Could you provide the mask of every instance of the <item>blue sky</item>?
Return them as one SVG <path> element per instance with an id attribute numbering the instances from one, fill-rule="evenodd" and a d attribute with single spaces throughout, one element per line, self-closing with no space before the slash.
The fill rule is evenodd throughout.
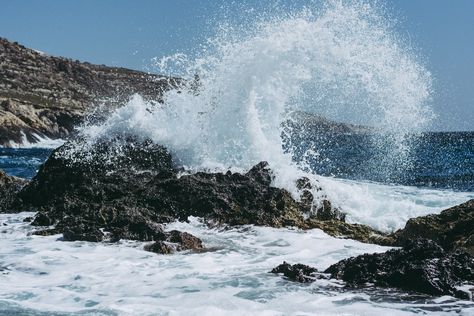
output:
<path id="1" fill-rule="evenodd" d="M 239 14 L 231 9 L 233 5 L 223 0 L 143 0 L 139 1 L 111 0 L 90 0 L 74 1 L 52 0 L 17 0 L 2 2 L 2 12 L 0 20 L 0 36 L 48 53 L 94 63 L 121 66 L 144 70 L 150 65 L 151 58 L 168 55 L 178 51 L 190 53 L 211 34 L 216 21 L 226 16 Z M 387 5 L 390 11 L 399 21 L 397 28 L 402 35 L 410 38 L 422 55 L 426 57 L 426 63 L 435 78 L 433 106 L 439 117 L 432 125 L 434 130 L 474 130 L 474 17 L 474 0 L 450 0 L 378 0 Z M 260 8 L 269 5 L 270 1 L 244 0 L 248 7 Z M 280 0 L 280 7 L 291 6 L 289 1 Z"/>

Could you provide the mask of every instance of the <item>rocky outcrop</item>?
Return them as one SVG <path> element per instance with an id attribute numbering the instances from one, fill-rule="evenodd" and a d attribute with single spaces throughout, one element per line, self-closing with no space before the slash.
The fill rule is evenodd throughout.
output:
<path id="1" fill-rule="evenodd" d="M 270 271 L 271 273 L 278 274 L 282 274 L 289 280 L 302 283 L 310 283 L 315 281 L 319 278 L 323 278 L 323 275 L 319 273 L 317 269 L 303 264 L 296 264 L 292 265 L 286 262 L 284 262 L 278 266 Z"/>
<path id="2" fill-rule="evenodd" d="M 474 259 L 467 253 L 461 250 L 448 252 L 431 240 L 419 239 L 407 243 L 403 248 L 390 250 L 384 253 L 367 254 L 343 260 L 331 266 L 322 273 L 315 268 L 301 264 L 291 265 L 285 262 L 270 272 L 281 273 L 290 280 L 304 283 L 317 281 L 317 279 L 330 277 L 344 281 L 348 288 L 357 288 L 371 286 L 393 288 L 436 296 L 449 295 L 464 299 L 473 298 L 470 293 L 457 289 L 462 285 L 469 284 L 474 288 Z"/>
<path id="3" fill-rule="evenodd" d="M 90 145 L 80 141 L 68 143 L 56 150 L 41 168 L 35 178 L 17 196 L 14 204 L 17 210 L 38 210 L 37 215 L 31 224 L 39 226 L 52 226 L 37 233 L 42 234 L 63 232 L 65 240 L 84 240 L 97 241 L 107 238 L 111 240 L 128 239 L 166 241 L 167 237 L 163 235 L 160 224 L 176 220 L 186 221 L 190 215 L 199 217 L 211 224 L 241 225 L 250 224 L 278 227 L 296 226 L 303 229 L 320 228 L 334 236 L 350 237 L 370 242 L 384 235 L 365 226 L 345 223 L 343 213 L 324 200 L 317 204 L 311 192 L 317 189 L 305 178 L 298 180 L 297 186 L 301 189 L 301 199 L 295 200 L 288 191 L 271 186 L 273 175 L 266 162 L 261 162 L 245 173 L 208 173 L 180 174 L 173 164 L 171 154 L 163 147 L 148 141 L 117 138 Z M 311 212 L 316 213 L 308 218 Z"/>
<path id="4" fill-rule="evenodd" d="M 18 178 L 13 176 L 9 176 L 0 169 L 0 213 L 11 212 L 12 210 L 12 205 L 15 199 L 16 194 L 25 186 L 28 181 L 24 179 Z"/>
<path id="5" fill-rule="evenodd" d="M 382 245 L 383 246 L 392 246 L 396 244 L 395 238 L 382 232 L 376 230 L 366 225 L 354 223 L 348 223 L 344 221 L 332 219 L 328 220 L 319 220 L 315 218 L 309 218 L 306 222 L 308 228 L 314 228 L 321 229 L 330 236 L 355 240 L 366 243 Z"/>
<path id="6" fill-rule="evenodd" d="M 402 244 L 409 240 L 417 238 L 426 238 L 434 241 L 438 243 L 446 250 L 451 250 L 461 248 L 474 255 L 474 199 L 467 202 L 442 211 L 440 214 L 434 214 L 410 219 L 404 228 L 394 233 L 390 238 L 397 239 L 397 244 Z"/>
<path id="7" fill-rule="evenodd" d="M 199 172 L 194 174 L 178 176 L 178 171 L 174 168 L 171 155 L 165 148 L 147 141 L 125 140 L 118 139 L 105 143 L 99 143 L 85 151 L 79 150 L 77 144 L 69 143 L 57 149 L 40 169 L 37 175 L 19 195 L 16 204 L 18 209 L 34 209 L 40 211 L 32 224 L 64 226 L 70 217 L 80 219 L 79 223 L 93 223 L 109 230 L 113 230 L 134 218 L 138 221 L 167 222 L 177 219 L 186 221 L 189 216 L 197 216 L 209 221 L 234 225 L 252 224 L 276 227 L 289 226 L 305 227 L 304 213 L 309 211 L 308 204 L 298 202 L 285 190 L 271 186 L 272 174 L 266 163 L 262 162 L 245 174 L 235 173 L 211 173 Z"/>
<path id="8" fill-rule="evenodd" d="M 146 251 L 154 252 L 160 254 L 171 254 L 177 251 L 191 250 L 198 251 L 204 249 L 202 242 L 200 239 L 186 232 L 176 231 L 178 230 L 174 230 L 166 234 L 166 238 L 161 241 L 157 241 L 144 247 Z"/>
<path id="9" fill-rule="evenodd" d="M 72 132 L 73 128 L 93 105 L 104 102 L 110 107 L 114 107 L 128 99 L 133 93 L 138 93 L 148 100 L 160 101 L 163 91 L 179 84 L 179 79 L 148 74 L 123 68 L 110 67 L 79 62 L 64 58 L 50 56 L 24 47 L 16 43 L 0 38 L 0 145 L 9 146 L 11 142 L 21 143 L 25 139 L 30 142 L 38 141 L 36 135 L 43 137 L 56 138 L 65 138 Z"/>
<path id="10" fill-rule="evenodd" d="M 431 240 L 423 239 L 413 241 L 409 241 L 407 245 L 401 249 L 390 250 L 385 253 L 371 254 L 366 254 L 356 257 L 343 260 L 329 267 L 324 273 L 330 273 L 332 277 L 343 280 L 350 286 L 364 286 L 368 284 L 383 287 L 390 287 L 438 296 L 449 295 L 469 300 L 470 295 L 463 291 L 458 290 L 457 287 L 467 282 L 474 286 L 474 258 L 462 250 L 448 252 Z"/>

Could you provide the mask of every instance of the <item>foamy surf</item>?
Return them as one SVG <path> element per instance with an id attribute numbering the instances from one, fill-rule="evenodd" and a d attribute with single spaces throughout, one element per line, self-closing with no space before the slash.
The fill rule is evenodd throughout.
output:
<path id="1" fill-rule="evenodd" d="M 31 134 L 30 137 L 34 141 L 30 141 L 24 132 L 21 132 L 22 140 L 19 142 L 10 141 L 6 147 L 9 148 L 42 148 L 46 149 L 48 148 L 53 149 L 58 147 L 64 144 L 66 140 L 60 139 L 52 139 L 46 136 L 35 133 Z"/>
<path id="2" fill-rule="evenodd" d="M 22 221 L 31 212 L 15 215 L 0 214 L 0 222 L 8 224 L 2 228 L 0 264 L 4 287 L 0 287 L 0 309 L 22 314 L 41 315 L 48 313 L 79 315 L 87 314 L 104 315 L 208 315 L 379 315 L 384 312 L 393 315 L 412 315 L 422 313 L 468 315 L 474 311 L 474 304 L 445 297 L 437 300 L 427 297 L 420 296 L 415 299 L 401 293 L 380 289 L 365 292 L 343 290 L 338 282 L 321 281 L 305 286 L 287 281 L 268 272 L 283 261 L 302 262 L 323 269 L 341 259 L 368 252 L 383 252 L 389 248 L 329 237 L 319 230 L 306 231 L 247 226 L 233 229 L 210 229 L 195 219 L 188 223 L 176 223 L 168 225 L 167 229 L 177 229 L 187 231 L 202 239 L 210 251 L 203 253 L 184 253 L 166 256 L 145 252 L 141 249 L 143 243 L 123 241 L 117 244 L 57 241 L 60 235 L 44 237 L 27 235 L 33 228 Z"/>
<path id="3" fill-rule="evenodd" d="M 348 214 L 347 218 L 348 222 L 365 224 L 384 232 L 391 232 L 404 227 L 408 219 L 429 214 L 438 214 L 443 210 L 462 203 L 474 198 L 474 192 L 456 192 L 449 190 L 431 189 L 397 185 L 389 185 L 370 182 L 356 181 L 324 177 L 318 177 L 319 180 L 330 200 L 340 207 Z"/>

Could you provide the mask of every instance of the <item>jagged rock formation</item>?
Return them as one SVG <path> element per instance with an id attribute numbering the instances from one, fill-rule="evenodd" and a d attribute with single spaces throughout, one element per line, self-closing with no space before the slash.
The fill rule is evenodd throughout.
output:
<path id="1" fill-rule="evenodd" d="M 276 267 L 269 272 L 276 274 L 282 274 L 288 279 L 292 281 L 303 283 L 310 283 L 315 281 L 319 278 L 323 277 L 316 268 L 307 265 L 301 264 L 296 264 L 292 265 L 284 261 L 283 263 Z"/>
<path id="2" fill-rule="evenodd" d="M 345 281 L 348 288 L 357 288 L 371 286 L 393 288 L 438 296 L 449 295 L 464 299 L 472 298 L 471 294 L 465 291 L 459 290 L 458 287 L 467 284 L 474 285 L 474 259 L 467 253 L 461 250 L 448 252 L 436 243 L 426 239 L 409 240 L 403 248 L 390 250 L 384 253 L 366 254 L 343 260 L 331 266 L 322 273 L 315 268 L 301 264 L 291 265 L 285 262 L 272 270 L 271 273 L 281 273 L 290 280 L 303 283 L 313 282 L 318 279 L 331 277 Z"/>
<path id="3" fill-rule="evenodd" d="M 331 266 L 324 273 L 330 273 L 332 277 L 344 280 L 350 286 L 364 286 L 368 284 L 383 287 L 393 287 L 408 291 L 413 291 L 437 296 L 449 295 L 469 300 L 470 294 L 460 290 L 456 287 L 467 283 L 474 284 L 474 258 L 467 253 L 461 250 L 449 252 L 445 250 L 435 242 L 425 239 L 409 240 L 403 249 L 390 250 L 385 253 L 373 254 L 367 254 L 343 260 Z"/>
<path id="4" fill-rule="evenodd" d="M 461 248 L 474 255 L 474 199 L 464 203 L 445 210 L 438 214 L 433 214 L 425 216 L 413 218 L 409 220 L 404 228 L 394 233 L 391 238 L 396 239 L 398 244 L 402 244 L 409 240 L 416 238 L 426 238 L 434 241 L 438 243 L 446 250 L 451 250 Z"/>
<path id="5" fill-rule="evenodd" d="M 309 212 L 310 204 L 295 201 L 288 191 L 271 186 L 272 175 L 266 163 L 259 163 L 246 174 L 234 173 L 211 173 L 199 172 L 194 174 L 178 176 L 178 171 L 174 167 L 170 153 L 164 148 L 149 141 L 123 140 L 115 140 L 97 144 L 85 151 L 77 150 L 77 144 L 69 143 L 57 149 L 40 169 L 37 175 L 25 189 L 18 195 L 17 209 L 38 209 L 39 213 L 33 223 L 39 225 L 54 225 L 62 229 L 70 217 L 80 218 L 81 223 L 86 221 L 115 231 L 122 221 L 133 219 L 134 216 L 143 217 L 152 222 L 167 222 L 178 219 L 185 220 L 190 216 L 197 216 L 213 222 L 234 225 L 253 224 L 277 227 L 288 226 L 305 227 L 304 213 Z"/>
<path id="6" fill-rule="evenodd" d="M 89 108 L 98 103 L 104 101 L 110 106 L 115 106 L 126 100 L 134 93 L 140 93 L 145 99 L 160 101 L 163 91 L 179 84 L 179 80 L 175 78 L 169 78 L 127 69 L 90 64 L 59 57 L 50 56 L 0 38 L 0 145 L 6 146 L 10 145 L 10 141 L 21 143 L 24 135 L 29 142 L 37 141 L 35 135 L 46 136 L 50 138 L 63 138 L 67 137 Z"/>
<path id="7" fill-rule="evenodd" d="M 197 216 L 211 224 L 240 225 L 251 224 L 278 227 L 296 226 L 303 229 L 320 228 L 334 236 L 348 237 L 370 242 L 385 238 L 383 234 L 365 226 L 344 223 L 344 213 L 332 207 L 329 201 L 316 202 L 311 193 L 312 185 L 307 178 L 300 179 L 297 185 L 301 191 L 301 200 L 295 200 L 288 191 L 271 186 L 273 175 L 266 162 L 259 163 L 246 173 L 209 173 L 201 172 L 181 176 L 173 164 L 171 155 L 166 149 L 149 141 L 117 138 L 97 143 L 86 149 L 81 141 L 71 142 L 57 149 L 40 169 L 36 177 L 16 196 L 15 205 L 17 210 L 39 210 L 32 225 L 54 227 L 41 230 L 37 234 L 63 233 L 66 240 L 82 240 L 99 241 L 105 238 L 112 240 L 129 239 L 166 241 L 159 224 L 177 220 L 186 221 L 189 216 Z M 307 218 L 311 210 L 314 214 Z M 108 237 L 101 232 L 106 230 Z"/>
<path id="8" fill-rule="evenodd" d="M 16 194 L 29 182 L 23 179 L 12 176 L 8 176 L 0 169 L 0 213 L 4 213 L 12 211 L 12 205 L 15 199 Z"/>

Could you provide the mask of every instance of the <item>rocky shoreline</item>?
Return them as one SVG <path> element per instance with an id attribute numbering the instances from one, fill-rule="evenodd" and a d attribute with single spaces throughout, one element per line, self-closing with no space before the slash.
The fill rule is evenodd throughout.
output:
<path id="1" fill-rule="evenodd" d="M 177 231 L 165 232 L 164 224 L 175 221 L 186 221 L 191 216 L 197 217 L 210 226 L 237 226 L 250 224 L 262 226 L 308 229 L 318 228 L 335 237 L 346 238 L 387 246 L 402 247 L 380 254 L 368 254 L 340 261 L 321 273 L 314 268 L 299 264 L 294 266 L 285 263 L 271 271 L 283 274 L 291 280 L 305 283 L 315 281 L 319 278 L 335 278 L 344 281 L 349 288 L 371 286 L 395 288 L 433 295 L 450 295 L 465 299 L 472 298 L 472 294 L 459 290 L 459 286 L 474 282 L 474 260 L 472 256 L 472 241 L 474 234 L 474 199 L 437 214 L 410 219 L 405 228 L 390 234 L 381 233 L 365 225 L 346 223 L 344 213 L 331 205 L 330 201 L 315 199 L 312 193 L 318 190 L 317 184 L 304 177 L 296 182 L 301 197 L 295 199 L 288 191 L 272 186 L 273 173 L 266 162 L 261 162 L 245 173 L 211 173 L 201 172 L 188 174 L 174 165 L 172 157 L 167 149 L 150 141 L 125 138 L 116 138 L 88 146 L 82 139 L 67 143 L 53 152 L 34 178 L 29 182 L 1 174 L 0 195 L 9 197 L 0 199 L 0 208 L 3 212 L 38 211 L 30 224 L 37 227 L 36 235 L 63 234 L 63 241 L 117 242 L 122 239 L 149 241 L 144 250 L 164 254 L 185 250 L 200 251 L 206 248 L 200 239 L 186 232 Z"/>
<path id="2" fill-rule="evenodd" d="M 87 112 L 95 106 L 102 104 L 106 107 L 113 108 L 121 104 L 137 92 L 147 100 L 160 101 L 164 91 L 181 83 L 180 79 L 154 75 L 129 69 L 96 65 L 85 62 L 74 61 L 66 58 L 51 56 L 25 47 L 15 42 L 0 37 L 0 146 L 10 146 L 26 142 L 33 143 L 37 142 L 40 138 L 65 139 L 73 132 L 73 128 L 83 119 Z"/>

